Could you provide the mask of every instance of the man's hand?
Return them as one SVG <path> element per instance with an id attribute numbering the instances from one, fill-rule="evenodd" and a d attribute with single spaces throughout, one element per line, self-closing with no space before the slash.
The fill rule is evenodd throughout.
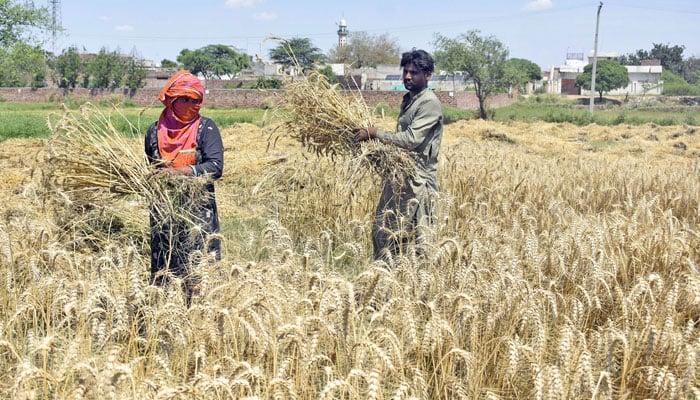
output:
<path id="1" fill-rule="evenodd" d="M 355 141 L 365 141 L 376 137 L 377 128 L 375 127 L 371 127 L 367 128 L 353 128 L 354 138 Z"/>

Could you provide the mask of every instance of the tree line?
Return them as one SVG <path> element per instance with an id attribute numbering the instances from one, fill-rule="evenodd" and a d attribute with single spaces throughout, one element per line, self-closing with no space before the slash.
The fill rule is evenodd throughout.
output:
<path id="1" fill-rule="evenodd" d="M 16 87 L 20 86 L 43 87 L 50 81 L 63 88 L 115 89 L 119 88 L 136 89 L 144 86 L 147 72 L 135 49 L 128 55 L 102 48 L 97 54 L 83 54 L 74 46 L 64 50 L 58 55 L 45 51 L 32 33 L 41 30 L 48 31 L 51 21 L 48 11 L 45 7 L 35 7 L 32 2 L 18 2 L 10 0 L 0 0 L 0 86 Z M 483 35 L 476 29 L 451 38 L 436 34 L 433 53 L 438 69 L 444 73 L 462 77 L 473 88 L 479 101 L 479 115 L 488 119 L 487 100 L 490 96 L 516 88 L 522 90 L 527 83 L 542 80 L 541 67 L 529 60 L 509 57 L 508 47 L 494 36 Z M 270 60 L 288 70 L 298 68 L 304 73 L 314 69 L 328 76 L 332 83 L 338 81 L 328 63 L 341 63 L 356 68 L 371 68 L 381 64 L 399 64 L 400 48 L 397 41 L 385 34 L 374 36 L 364 32 L 349 32 L 347 45 L 333 48 L 326 55 L 307 38 L 272 38 L 279 44 L 269 51 Z M 683 59 L 684 46 L 654 43 L 650 50 L 641 50 L 621 56 L 616 60 L 599 60 L 596 78 L 596 89 L 601 98 L 605 92 L 626 86 L 629 82 L 625 65 L 637 65 L 645 60 L 658 59 L 663 67 L 664 95 L 700 95 L 700 60 L 695 57 Z M 252 61 L 248 55 L 238 53 L 233 47 L 222 44 L 213 44 L 197 49 L 182 49 L 176 60 L 161 59 L 161 67 L 186 69 L 207 79 L 224 79 L 233 77 L 241 71 L 251 67 Z M 263 88 L 281 88 L 281 82 L 275 78 L 261 77 L 250 87 Z M 587 65 L 577 80 L 577 85 L 585 89 L 591 89 L 591 66 Z"/>

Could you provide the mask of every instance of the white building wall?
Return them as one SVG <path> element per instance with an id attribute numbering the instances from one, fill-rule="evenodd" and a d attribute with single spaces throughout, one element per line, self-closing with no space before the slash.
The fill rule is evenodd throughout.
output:
<path id="1" fill-rule="evenodd" d="M 662 66 L 625 66 L 628 71 L 629 80 L 630 84 L 626 87 L 607 92 L 605 94 L 614 95 L 661 95 L 663 90 L 663 81 L 661 81 Z M 582 90 L 582 94 L 590 95 L 590 91 L 586 90 Z"/>

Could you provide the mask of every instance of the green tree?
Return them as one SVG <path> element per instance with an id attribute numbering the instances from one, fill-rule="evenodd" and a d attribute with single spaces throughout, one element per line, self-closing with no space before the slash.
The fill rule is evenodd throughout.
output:
<path id="1" fill-rule="evenodd" d="M 0 47 L 5 48 L 9 48 L 20 42 L 31 42 L 30 36 L 30 31 L 36 32 L 36 29 L 43 30 L 48 30 L 51 26 L 52 21 L 47 7 L 35 7 L 33 2 L 17 2 L 10 0 L 0 0 Z"/>
<path id="2" fill-rule="evenodd" d="M 330 49 L 328 58 L 334 62 L 338 63 L 349 64 L 357 68 L 370 67 L 375 67 L 380 64 L 398 64 L 400 60 L 400 47 L 397 41 L 391 38 L 386 34 L 375 36 L 371 36 L 367 32 L 359 31 L 357 32 L 351 32 L 348 37 L 348 43 L 344 46 L 338 46 L 334 49 Z"/>
<path id="3" fill-rule="evenodd" d="M 46 85 L 47 64 L 46 55 L 38 46 L 43 36 L 36 34 L 51 27 L 51 20 L 47 7 L 35 7 L 34 3 L 30 1 L 21 2 L 9 0 L 0 0 L 0 64 L 4 70 L 0 72 L 0 80 L 3 85 L 40 87 Z"/>
<path id="4" fill-rule="evenodd" d="M 654 43 L 649 56 L 653 59 L 659 59 L 663 67 L 677 74 L 682 74 L 683 62 L 683 53 L 686 46 L 680 45 L 671 46 L 667 44 L 662 44 Z"/>
<path id="5" fill-rule="evenodd" d="M 318 69 L 318 72 L 326 76 L 327 79 L 330 84 L 335 84 L 339 82 L 338 78 L 330 65 L 327 65 L 323 67 Z"/>
<path id="6" fill-rule="evenodd" d="M 85 73 L 83 77 L 83 86 L 87 88 L 96 89 L 115 89 L 121 87 L 124 74 L 124 64 L 117 51 L 109 52 L 103 47 L 96 55 L 87 62 L 85 69 Z"/>
<path id="7" fill-rule="evenodd" d="M 492 36 L 480 36 L 479 31 L 473 30 L 454 38 L 448 38 L 437 34 L 435 42 L 436 50 L 434 54 L 436 62 L 440 68 L 451 73 L 461 72 L 465 74 L 465 79 L 473 82 L 479 103 L 479 114 L 482 119 L 488 119 L 487 106 L 487 99 L 494 94 L 505 90 L 509 85 L 506 73 L 506 62 L 508 55 L 508 50 L 499 40 Z"/>
<path id="8" fill-rule="evenodd" d="M 0 49 L 0 86 L 15 87 L 28 87 L 36 88 L 46 86 L 46 76 L 48 69 L 45 52 L 37 46 L 33 46 L 22 42 L 18 42 L 8 49 Z"/>
<path id="9" fill-rule="evenodd" d="M 506 61 L 506 76 L 511 85 L 516 86 L 520 90 L 524 89 L 524 85 L 529 82 L 535 82 L 541 80 L 542 78 L 541 68 L 535 63 L 529 60 L 518 58 L 511 58 Z"/>
<path id="10" fill-rule="evenodd" d="M 179 64 L 177 62 L 167 59 L 162 59 L 160 65 L 163 68 L 178 68 Z"/>
<path id="11" fill-rule="evenodd" d="M 629 83 L 628 70 L 616 60 L 598 60 L 596 68 L 595 89 L 599 94 L 600 102 L 603 98 L 603 93 L 616 89 L 626 87 Z M 589 64 L 584 67 L 584 72 L 576 77 L 576 85 L 587 90 L 591 90 L 592 64 Z"/>
<path id="12" fill-rule="evenodd" d="M 293 38 L 289 40 L 280 39 L 280 44 L 269 51 L 269 55 L 272 61 L 287 68 L 295 66 L 301 67 L 303 71 L 313 69 L 326 61 L 326 57 L 319 48 L 315 47 L 308 38 Z"/>
<path id="13" fill-rule="evenodd" d="M 124 71 L 123 82 L 125 87 L 132 90 L 138 89 L 144 87 L 146 82 L 147 72 L 146 68 L 144 66 L 143 60 L 137 53 L 134 48 L 131 53 L 129 58 L 123 60 L 123 65 Z"/>
<path id="14" fill-rule="evenodd" d="M 178 63 L 185 69 L 196 75 L 201 73 L 205 78 L 207 77 L 210 63 L 212 62 L 202 49 L 193 50 L 187 49 L 182 49 L 177 57 Z"/>
<path id="15" fill-rule="evenodd" d="M 261 76 L 249 87 L 255 89 L 281 89 L 283 85 L 279 79 L 275 78 L 269 78 Z"/>
<path id="16" fill-rule="evenodd" d="M 700 87 L 697 85 L 693 85 L 689 83 L 681 76 L 675 74 L 668 70 L 664 70 L 661 75 L 661 79 L 663 82 L 663 94 L 669 96 L 700 96 Z"/>
<path id="17" fill-rule="evenodd" d="M 52 64 L 53 64 L 53 71 L 55 72 L 57 85 L 61 88 L 75 88 L 77 85 L 81 74 L 84 68 L 84 63 L 76 47 L 72 46 L 67 49 L 64 49 L 60 55 L 56 57 Z"/>
<path id="18" fill-rule="evenodd" d="M 640 65 L 642 61 L 649 60 L 660 60 L 662 67 L 678 75 L 682 75 L 683 69 L 683 53 L 686 46 L 680 45 L 671 46 L 668 44 L 653 43 L 650 51 L 640 49 L 633 53 L 625 55 L 619 57 L 618 60 L 622 65 Z"/>
<path id="19" fill-rule="evenodd" d="M 238 53 L 230 47 L 222 44 L 210 45 L 195 50 L 182 49 L 176 60 L 181 64 L 183 68 L 194 74 L 202 74 L 206 80 L 214 78 L 221 79 L 224 75 L 233 76 L 244 69 L 250 67 L 250 60 L 246 55 Z"/>
<path id="20" fill-rule="evenodd" d="M 700 58 L 694 57 L 690 57 L 683 61 L 683 77 L 688 83 L 693 84 L 698 84 L 700 81 Z"/>

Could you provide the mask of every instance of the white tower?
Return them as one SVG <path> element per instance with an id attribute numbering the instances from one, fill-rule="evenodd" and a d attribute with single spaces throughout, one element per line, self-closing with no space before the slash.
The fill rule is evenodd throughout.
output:
<path id="1" fill-rule="evenodd" d="M 347 43 L 347 35 L 348 37 L 347 25 L 346 20 L 342 17 L 339 23 L 339 28 L 337 32 L 338 36 L 338 46 L 340 47 L 344 47 Z"/>

